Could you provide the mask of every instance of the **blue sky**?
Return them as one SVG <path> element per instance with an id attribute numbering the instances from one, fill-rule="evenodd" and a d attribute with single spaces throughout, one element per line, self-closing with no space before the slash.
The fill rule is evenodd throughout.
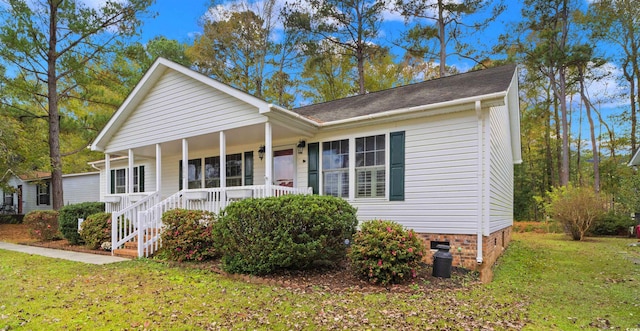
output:
<path id="1" fill-rule="evenodd" d="M 160 35 L 183 42 L 190 43 L 202 30 L 198 22 L 208 9 L 211 0 L 157 0 L 155 4 L 149 9 L 158 16 L 145 18 L 141 38 L 143 42 Z M 484 46 L 494 44 L 499 35 L 507 31 L 512 30 L 514 26 L 521 18 L 522 1 L 506 0 L 507 7 L 504 13 L 497 18 L 482 34 L 471 37 L 467 40 L 472 46 L 480 48 Z M 399 37 L 400 30 L 404 28 L 404 23 L 399 14 L 390 11 L 384 14 L 385 22 L 381 29 L 379 43 L 390 46 L 389 40 Z M 603 95 L 617 92 L 620 88 L 619 84 L 613 78 L 600 82 L 593 82 L 589 89 L 590 95 L 596 99 L 603 98 Z M 456 66 L 461 72 L 467 71 L 475 64 L 471 61 L 457 58 L 448 58 L 448 64 Z M 616 108 L 625 103 L 625 100 L 616 100 L 607 105 L 602 105 L 605 114 L 615 112 Z M 620 74 L 620 69 L 610 63 L 606 71 L 611 71 L 618 75 Z M 398 56 L 402 56 L 403 51 L 397 48 L 392 51 Z M 583 127 L 582 131 L 588 130 L 587 126 Z M 588 0 L 583 0 L 585 6 Z M 99 0 L 86 0 L 90 1 L 101 1 Z M 281 4 L 285 0 L 279 0 Z"/>

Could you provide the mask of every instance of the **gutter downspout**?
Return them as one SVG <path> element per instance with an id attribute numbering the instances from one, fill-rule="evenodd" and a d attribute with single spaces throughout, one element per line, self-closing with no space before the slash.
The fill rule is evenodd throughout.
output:
<path id="1" fill-rule="evenodd" d="M 483 262 L 482 239 L 483 207 L 483 135 L 483 124 L 481 108 L 481 100 L 475 100 L 475 109 L 478 121 L 477 129 L 478 143 L 477 162 L 478 170 L 477 177 L 478 181 L 477 184 L 478 188 L 477 215 L 478 219 L 477 224 L 477 253 L 476 260 L 479 265 Z"/>

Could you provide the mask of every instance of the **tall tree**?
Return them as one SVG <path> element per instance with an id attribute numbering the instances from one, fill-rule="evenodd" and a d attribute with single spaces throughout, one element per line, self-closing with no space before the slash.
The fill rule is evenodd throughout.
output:
<path id="1" fill-rule="evenodd" d="M 299 0 L 285 6 L 283 12 L 289 25 L 307 34 L 309 42 L 307 44 L 307 54 L 314 56 L 317 52 L 329 49 L 319 43 L 325 41 L 339 46 L 330 50 L 342 50 L 341 55 L 353 58 L 357 69 L 357 90 L 359 94 L 366 94 L 365 77 L 365 62 L 377 47 L 373 42 L 378 36 L 380 25 L 383 19 L 382 14 L 386 4 L 384 0 Z"/>
<path id="2" fill-rule="evenodd" d="M 623 70 L 623 77 L 627 81 L 629 90 L 628 94 L 630 110 L 629 115 L 631 130 L 630 139 L 631 151 L 633 155 L 638 149 L 638 122 L 637 113 L 640 109 L 640 8 L 636 0 L 596 0 L 591 3 L 587 15 L 589 26 L 596 40 L 617 46 L 621 51 L 616 53 L 613 57 Z"/>
<path id="3" fill-rule="evenodd" d="M 105 53 L 110 52 L 120 38 L 134 35 L 140 23 L 139 15 L 145 12 L 153 0 L 108 1 L 98 8 L 93 8 L 78 0 L 45 0 L 38 1 L 16 0 L 5 0 L 5 5 L 0 7 L 0 59 L 15 71 L 15 75 L 21 80 L 21 88 L 27 91 L 46 114 L 48 126 L 48 137 L 50 164 L 52 176 L 52 203 L 55 210 L 63 206 L 62 172 L 62 161 L 60 149 L 60 116 L 67 114 L 59 108 L 60 102 L 71 97 L 76 89 L 89 81 L 91 73 L 85 69 L 96 59 Z M 31 109 L 21 109 L 26 114 L 34 114 Z M 11 105 L 19 109 L 21 105 Z"/>
<path id="4" fill-rule="evenodd" d="M 574 7 L 570 0 L 525 0 L 523 11 L 523 21 L 521 27 L 528 31 L 532 37 L 538 40 L 532 50 L 526 50 L 525 60 L 530 67 L 541 72 L 549 81 L 558 107 L 554 107 L 557 112 L 559 107 L 559 125 L 561 130 L 561 148 L 560 185 L 565 186 L 569 184 L 570 159 L 568 110 L 567 103 L 568 92 L 567 79 L 569 68 L 569 60 L 573 45 L 570 42 L 570 27 L 572 22 L 570 15 Z"/>
<path id="5" fill-rule="evenodd" d="M 435 55 L 439 60 L 439 77 L 444 77 L 447 72 L 446 65 L 448 56 L 454 54 L 464 58 L 475 60 L 479 65 L 486 56 L 477 54 L 479 50 L 469 48 L 460 38 L 474 32 L 483 30 L 504 11 L 504 6 L 501 1 L 479 0 L 395 0 L 395 5 L 407 22 L 413 21 L 414 25 L 405 33 L 403 39 L 408 44 L 404 47 L 416 56 L 426 57 L 430 58 Z M 491 12 L 486 19 L 470 22 L 469 17 L 484 10 L 490 8 Z M 430 47 L 429 43 L 434 39 L 438 42 L 436 47 Z M 447 47 L 453 42 L 454 52 Z M 476 53 L 477 60 L 472 53 Z"/>

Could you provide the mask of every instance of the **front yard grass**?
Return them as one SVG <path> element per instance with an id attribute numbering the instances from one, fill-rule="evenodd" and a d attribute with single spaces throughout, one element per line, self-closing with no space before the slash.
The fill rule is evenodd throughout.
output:
<path id="1" fill-rule="evenodd" d="M 637 240 L 610 238 L 588 238 L 588 242 L 572 242 L 561 235 L 515 234 L 513 242 L 496 269 L 493 283 L 486 285 L 471 285 L 465 289 L 407 293 L 360 293 L 356 288 L 352 291 L 334 292 L 317 289 L 299 290 L 234 281 L 206 270 L 171 266 L 144 259 L 103 266 L 88 265 L 0 250 L 0 330 L 19 329 L 71 329 L 94 330 L 129 329 L 295 329 L 400 329 L 405 330 L 452 329 L 561 329 L 640 328 L 640 266 L 632 261 L 640 259 L 640 247 L 628 247 Z"/>

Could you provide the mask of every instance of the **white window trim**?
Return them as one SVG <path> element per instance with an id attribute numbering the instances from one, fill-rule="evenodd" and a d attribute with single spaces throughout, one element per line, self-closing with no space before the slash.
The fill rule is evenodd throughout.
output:
<path id="1" fill-rule="evenodd" d="M 349 178 L 349 197 L 345 200 L 352 202 L 364 203 L 369 202 L 374 202 L 389 201 L 389 189 L 390 173 L 389 169 L 390 165 L 390 130 L 381 131 L 374 131 L 360 132 L 354 135 L 344 136 L 337 136 L 320 140 L 319 141 L 319 162 L 318 171 L 320 175 L 318 186 L 318 192 L 320 195 L 324 195 L 324 175 L 323 162 L 324 152 L 323 143 L 347 139 L 349 146 L 349 166 L 348 170 Z M 385 135 L 385 197 L 368 197 L 356 198 L 356 182 L 355 151 L 355 139 L 370 136 L 375 136 L 378 135 Z"/>

